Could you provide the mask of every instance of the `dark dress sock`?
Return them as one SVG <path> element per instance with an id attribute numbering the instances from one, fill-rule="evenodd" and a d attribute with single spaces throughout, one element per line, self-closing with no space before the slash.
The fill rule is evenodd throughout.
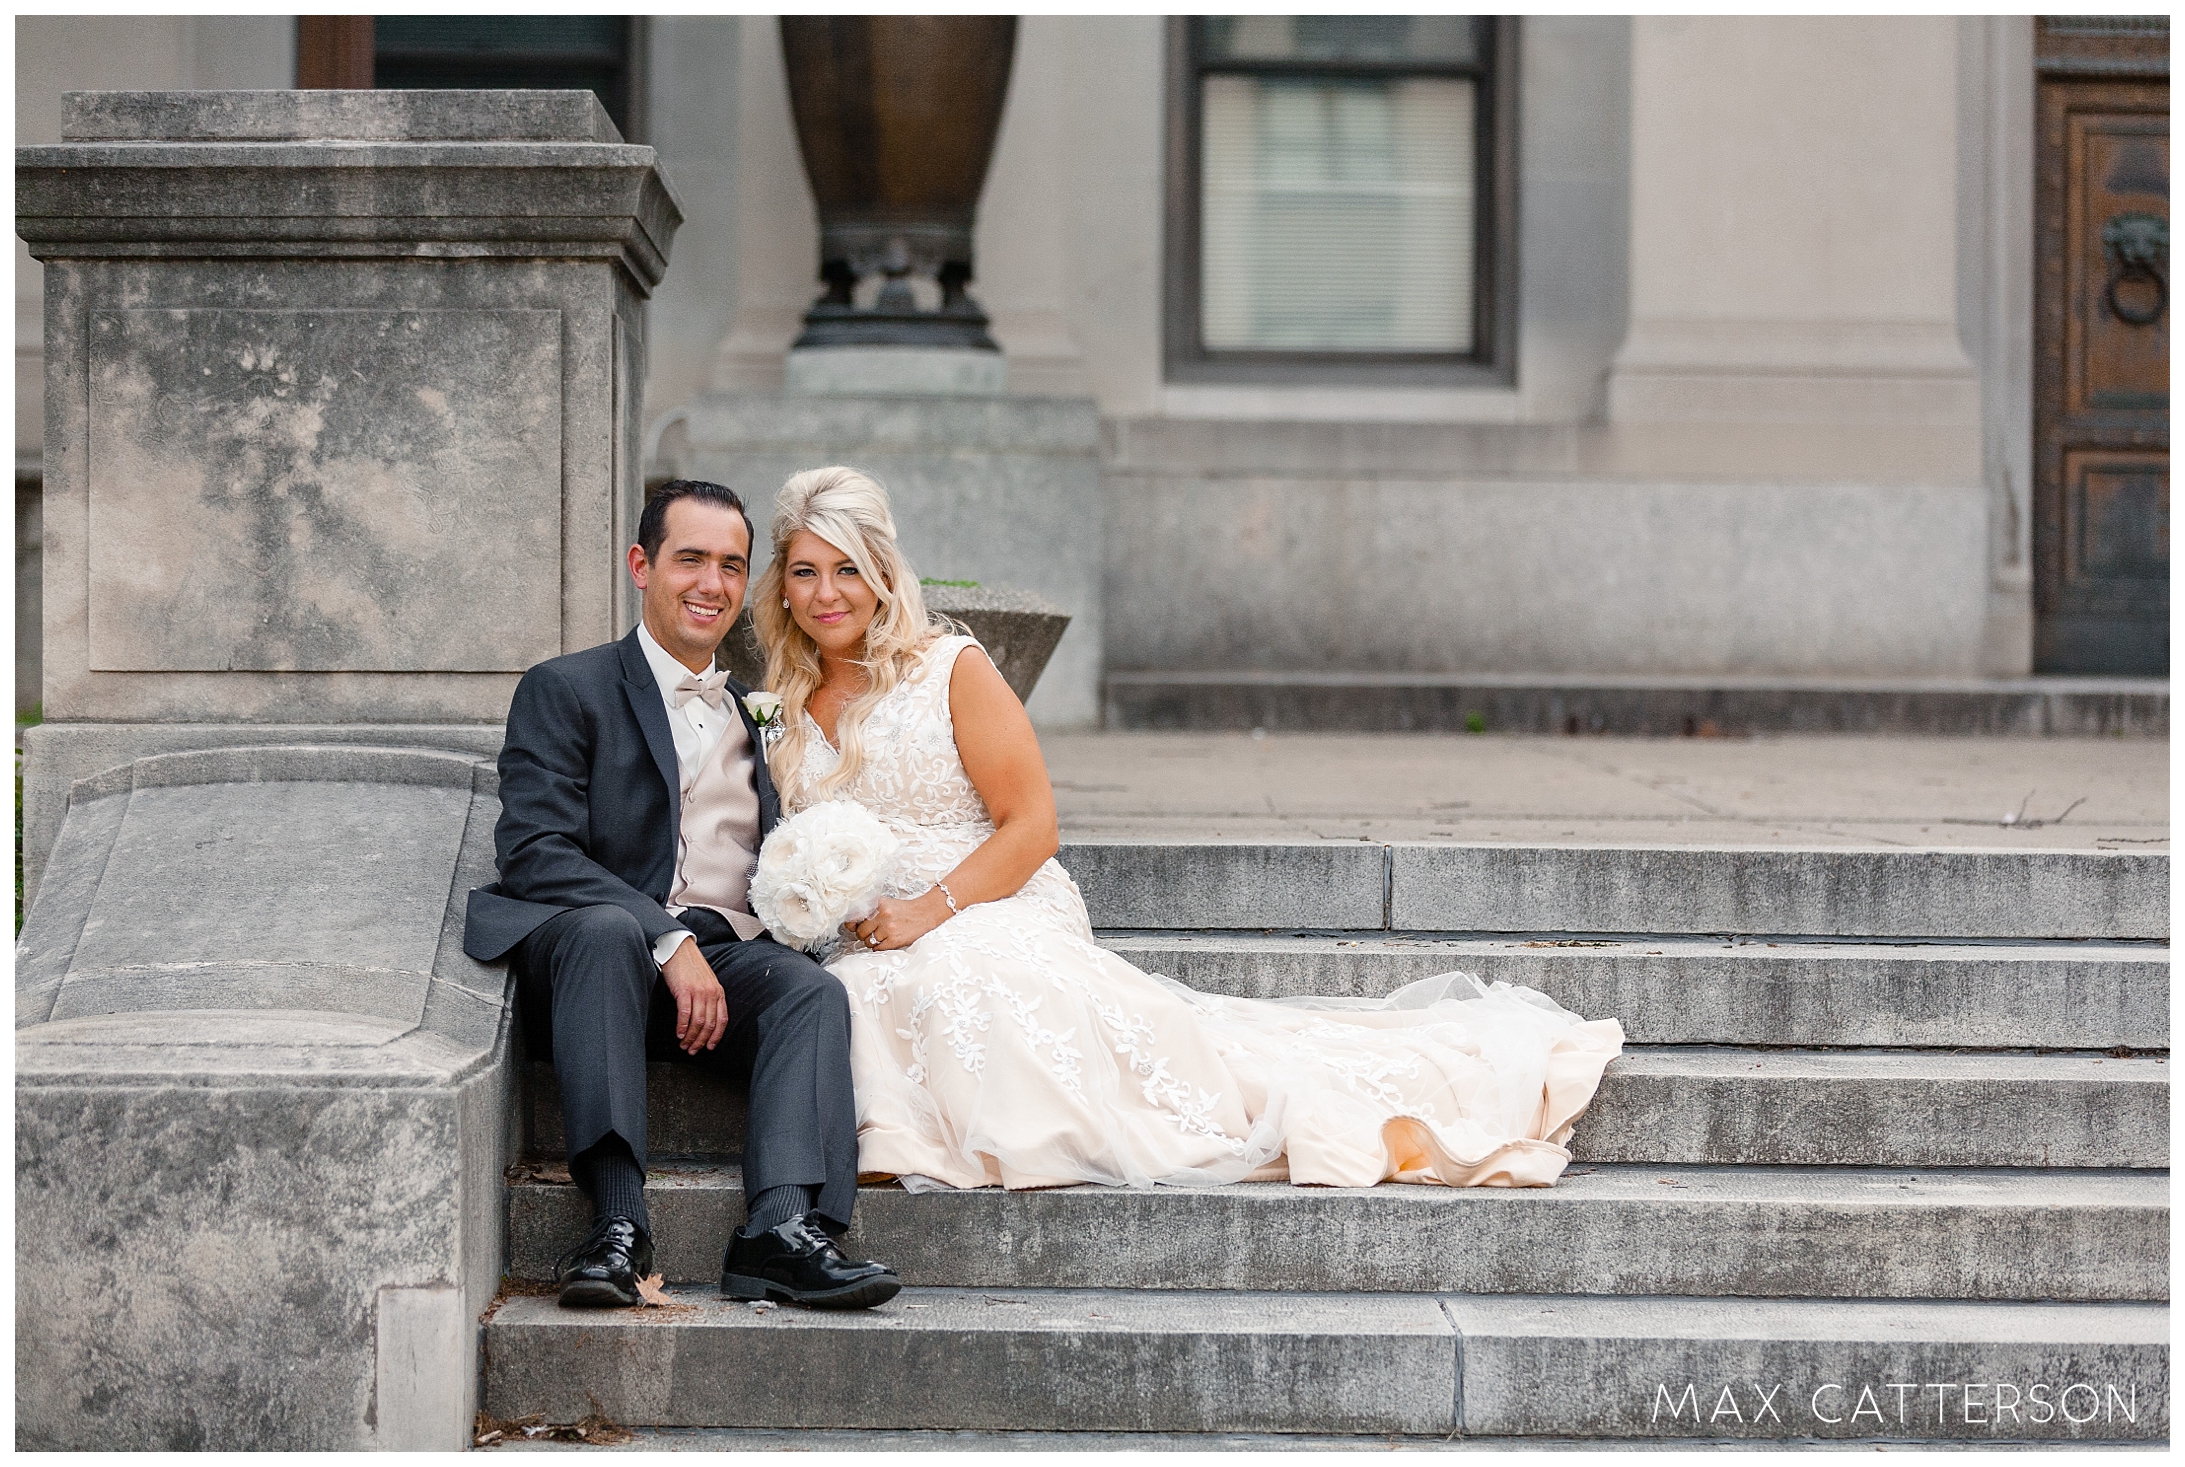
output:
<path id="1" fill-rule="evenodd" d="M 754 1237 L 811 1210 L 815 1203 L 817 1189 L 797 1184 L 783 1184 L 766 1189 L 750 1200 L 748 1217 L 742 1231 L 746 1237 Z"/>
<path id="2" fill-rule="evenodd" d="M 594 1222 L 613 1215 L 628 1218 L 651 1233 L 644 1197 L 644 1171 L 636 1162 L 628 1146 L 619 1135 L 611 1133 L 576 1159 L 571 1169 L 573 1179 L 591 1195 Z"/>

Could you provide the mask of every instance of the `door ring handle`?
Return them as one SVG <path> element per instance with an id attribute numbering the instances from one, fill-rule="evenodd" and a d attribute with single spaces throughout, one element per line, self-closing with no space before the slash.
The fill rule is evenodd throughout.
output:
<path id="1" fill-rule="evenodd" d="M 2103 294 L 2104 303 L 2116 318 L 2132 326 L 2152 325 L 2160 319 L 2167 307 L 2167 220 L 2154 215 L 2136 212 L 2116 214 L 2106 221 L 2101 232 L 2104 252 L 2112 262 Z M 2152 310 L 2128 309 L 2118 297 L 2118 286 L 2136 276 L 2154 285 L 2156 296 Z"/>

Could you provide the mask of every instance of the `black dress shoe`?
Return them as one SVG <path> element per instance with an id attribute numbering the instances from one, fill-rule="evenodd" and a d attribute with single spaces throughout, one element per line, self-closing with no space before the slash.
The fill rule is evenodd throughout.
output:
<path id="1" fill-rule="evenodd" d="M 740 1300 L 769 1299 L 824 1308 L 867 1308 L 883 1303 L 900 1291 L 900 1281 L 891 1269 L 876 1262 L 847 1260 L 834 1240 L 808 1213 L 752 1237 L 739 1230 L 733 1235 L 724 1258 L 722 1289 L 724 1297 Z"/>
<path id="2" fill-rule="evenodd" d="M 595 1307 L 634 1306 L 640 1302 L 636 1281 L 652 1272 L 653 1244 L 646 1229 L 628 1217 L 610 1216 L 598 1220 L 584 1240 L 561 1259 L 556 1266 L 555 1281 L 560 1290 L 559 1302 L 562 1307 Z"/>

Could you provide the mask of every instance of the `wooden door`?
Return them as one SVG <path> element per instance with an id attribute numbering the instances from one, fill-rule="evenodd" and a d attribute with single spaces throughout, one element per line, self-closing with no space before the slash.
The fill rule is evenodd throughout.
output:
<path id="1" fill-rule="evenodd" d="M 2035 667 L 2039 672 L 2168 675 L 2168 196 L 2167 21 L 2071 16 L 2036 20 L 2037 97 L 2034 463 Z"/>

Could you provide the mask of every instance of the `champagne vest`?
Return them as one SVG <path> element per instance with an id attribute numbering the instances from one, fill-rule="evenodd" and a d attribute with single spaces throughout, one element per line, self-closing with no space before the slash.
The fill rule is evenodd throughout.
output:
<path id="1" fill-rule="evenodd" d="M 731 716 L 720 742 L 684 783 L 676 876 L 667 906 L 702 906 L 727 914 L 745 914 L 746 922 L 732 924 L 740 930 L 750 922 L 748 889 L 759 846 L 759 805 L 755 785 L 754 752 L 748 731 L 741 718 Z"/>

